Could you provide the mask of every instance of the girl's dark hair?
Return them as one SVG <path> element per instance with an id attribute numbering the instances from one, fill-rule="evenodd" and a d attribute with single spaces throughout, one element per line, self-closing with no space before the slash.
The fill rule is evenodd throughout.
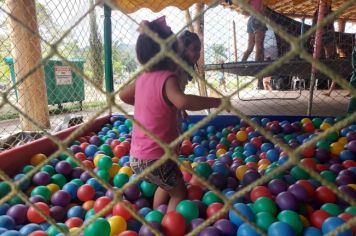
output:
<path id="1" fill-rule="evenodd" d="M 146 34 L 142 32 L 137 39 L 136 48 L 136 55 L 138 60 L 140 64 L 144 65 L 145 64 L 160 51 L 160 45 L 157 43 Z M 155 21 L 147 23 L 147 27 L 152 31 L 158 34 L 162 39 L 166 39 L 174 33 L 163 28 L 159 25 Z M 166 70 L 172 68 L 174 65 L 173 61 L 168 57 L 164 57 L 158 62 L 149 68 L 148 71 Z M 177 42 L 174 42 L 171 47 L 176 53 L 177 49 Z"/>
<path id="2" fill-rule="evenodd" d="M 184 32 L 180 34 L 178 38 L 183 44 L 182 46 L 187 47 L 193 43 L 198 43 L 200 44 L 201 42 L 198 35 L 195 33 L 191 32 L 187 30 L 184 31 Z"/>

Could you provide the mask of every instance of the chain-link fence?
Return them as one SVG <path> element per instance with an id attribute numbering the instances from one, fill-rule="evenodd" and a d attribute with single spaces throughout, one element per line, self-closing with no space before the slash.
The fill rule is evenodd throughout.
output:
<path id="1" fill-rule="evenodd" d="M 336 1 L 331 5 L 333 12 L 324 17 L 318 13 L 318 27 L 310 25 L 310 18 L 301 23 L 300 18 L 312 16 L 316 9 L 327 10 L 328 1 L 320 1 L 322 5 L 298 3 L 307 13 L 286 13 L 298 19 L 287 18 L 275 11 L 284 7 L 275 2 L 265 3 L 272 8 L 258 13 L 245 1 L 199 3 L 189 12 L 171 6 L 156 14 L 140 7 L 146 6 L 159 11 L 164 2 L 119 1 L 38 1 L 34 2 L 9 0 L 1 3 L 1 51 L 4 62 L 1 66 L 1 114 L 19 120 L 3 122 L 3 133 L 13 134 L 18 131 L 39 130 L 59 149 L 46 157 L 40 154 L 26 158 L 30 165 L 13 178 L 6 174 L 12 171 L 4 168 L 0 169 L 0 210 L 8 215 L 1 214 L 0 228 L 22 230 L 24 235 L 36 230 L 47 231 L 48 235 L 66 234 L 77 235 L 119 235 L 127 229 L 134 229 L 142 235 L 160 234 L 223 235 L 216 223 L 218 219 L 228 218 L 234 235 L 309 235 L 303 230 L 312 224 L 311 232 L 336 235 L 343 231 L 347 236 L 356 233 L 349 228 L 355 224 L 355 148 L 354 125 L 356 115 L 353 111 L 346 117 L 335 119 L 307 118 L 298 123 L 281 122 L 252 118 L 247 115 L 302 115 L 306 114 L 334 116 L 345 115 L 349 98 L 344 96 L 348 92 L 355 97 L 356 92 L 345 79 L 352 72 L 351 51 L 355 44 L 355 25 L 346 23 L 345 33 L 329 34 L 327 39 L 322 33 L 337 18 L 354 20 L 355 0 Z M 222 97 L 222 104 L 197 123 L 192 125 L 171 143 L 165 143 L 131 116 L 132 108 L 118 99 L 118 93 L 146 69 L 167 55 L 193 78 L 186 88 L 187 93 Z M 199 204 L 209 216 L 192 226 L 190 220 L 198 217 L 189 213 L 199 208 L 190 201 L 171 218 L 157 211 L 144 212 L 143 208 L 152 206 L 151 202 L 155 187 L 142 179 L 168 160 L 177 163 L 186 175 L 196 180 L 194 184 L 191 180 L 187 188 L 197 188 L 205 198 Z M 165 14 L 168 24 L 177 35 L 188 28 L 198 33 L 204 46 L 195 71 L 167 46 L 176 40 L 175 35 L 164 41 L 145 27 L 143 31 L 164 49 L 145 65 L 139 66 L 134 56 L 139 24 L 142 20 L 151 20 Z M 137 175 L 133 175 L 128 163 L 131 122 L 162 147 L 165 155 Z M 118 10 L 112 12 L 112 63 L 114 92 L 104 88 L 103 22 L 109 15 L 103 8 L 103 2 Z M 224 159 L 227 163 L 221 165 L 229 172 L 225 177 L 236 183 L 228 195 L 218 183 L 197 166 L 212 171 L 209 165 Z M 52 135 L 52 128 L 66 122 L 63 114 L 76 114 L 83 117 L 84 123 L 63 140 Z M 229 117 L 234 126 L 222 127 L 212 140 L 206 124 L 227 110 L 242 120 Z M 96 134 L 87 134 L 97 118 L 116 110 L 133 120 L 127 120 L 115 116 Z M 216 141 L 209 154 L 216 155 L 213 159 L 195 149 L 207 141 Z M 338 50 L 338 55 L 327 56 L 326 43 L 331 41 Z M 283 182 L 282 190 L 266 190 L 273 180 Z M 301 207 L 290 207 L 290 201 L 306 201 Z M 338 85 L 330 96 L 324 95 L 334 82 Z M 255 43 L 256 52 L 248 51 L 248 40 Z M 259 196 L 268 196 L 259 201 L 253 200 L 252 190 Z M 260 212 L 268 213 L 271 217 L 257 218 Z M 81 213 L 69 212 L 79 204 Z M 181 146 L 181 155 L 177 159 L 176 146 Z M 77 223 L 67 222 L 78 215 Z M 178 5 L 186 6 L 185 1 L 176 1 Z M 242 13 L 252 15 L 254 19 L 244 17 Z M 138 235 L 132 231 L 122 235 Z M 349 156 L 338 157 L 345 151 Z M 31 222 L 38 226 L 22 225 Z M 38 29 L 33 14 L 37 15 Z M 328 170 L 333 164 L 338 165 L 332 170 Z M 256 193 L 257 189 L 268 192 Z M 306 192 L 299 196 L 298 190 Z M 270 148 L 261 148 L 262 143 Z M 322 223 L 331 217 L 328 224 Z M 179 226 L 170 231 L 179 222 Z"/>

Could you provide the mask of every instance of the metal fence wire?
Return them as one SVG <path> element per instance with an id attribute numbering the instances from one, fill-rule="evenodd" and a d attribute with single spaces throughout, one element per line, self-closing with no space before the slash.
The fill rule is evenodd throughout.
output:
<path id="1" fill-rule="evenodd" d="M 337 32 L 336 37 L 338 54 L 330 58 L 314 58 L 312 54 L 312 39 L 318 29 L 329 24 L 342 15 L 355 10 L 355 0 L 343 1 L 319 24 L 311 26 L 311 19 L 306 19 L 302 25 L 302 12 L 293 20 L 271 10 L 262 15 L 254 10 L 246 1 L 238 0 L 228 2 L 212 1 L 207 5 L 199 4 L 188 13 L 173 7 L 169 7 L 156 14 L 145 8 L 133 13 L 126 13 L 119 1 L 63 1 L 47 0 L 35 1 L 33 6 L 24 0 L 18 1 L 0 1 L 0 54 L 4 62 L 0 63 L 1 125 L 1 134 L 13 135 L 21 131 L 39 132 L 57 145 L 59 149 L 16 180 L 0 169 L 0 187 L 9 191 L 1 195 L 0 206 L 15 198 L 35 211 L 51 225 L 53 232 L 68 235 L 91 235 L 84 233 L 119 202 L 136 220 L 143 224 L 155 235 L 164 234 L 153 226 L 123 199 L 124 192 L 142 180 L 146 175 L 170 159 L 197 179 L 206 188 L 223 201 L 223 207 L 186 235 L 196 235 L 231 210 L 260 235 L 267 235 L 266 231 L 235 208 L 234 203 L 251 192 L 257 186 L 264 185 L 281 173 L 297 167 L 314 179 L 331 190 L 350 206 L 355 207 L 355 199 L 341 191 L 334 183 L 300 161 L 303 152 L 356 121 L 356 112 L 349 114 L 294 149 L 248 116 L 253 115 L 303 115 L 307 114 L 328 116 L 345 115 L 348 99 L 346 93 L 356 97 L 356 90 L 344 79 L 351 71 L 351 51 L 355 43 L 355 25 L 351 23 L 346 24 L 345 33 Z M 286 154 L 288 158 L 285 162 L 228 197 L 215 186 L 194 171 L 189 162 L 180 162 L 175 153 L 175 147 L 220 114 L 226 114 L 226 110 L 242 119 L 250 126 Z M 187 87 L 186 93 L 216 96 L 223 98 L 221 106 L 210 111 L 206 117 L 192 126 L 171 143 L 164 143 L 132 117 L 132 108 L 119 100 L 118 93 L 144 71 L 166 55 L 192 76 L 193 80 Z M 97 171 L 78 159 L 68 146 L 76 142 L 77 138 L 94 123 L 97 118 L 113 112 L 118 112 L 128 117 L 164 149 L 165 153 L 158 161 L 121 187 L 114 189 L 112 180 L 106 181 Z M 29 199 L 30 189 L 22 189 L 40 169 L 64 157 L 92 177 L 107 191 L 111 192 L 112 200 L 83 223 L 80 227 L 70 230 Z M 164 41 L 145 27 L 145 32 L 163 49 L 145 65 L 138 66 L 135 58 L 134 43 L 138 35 L 137 29 L 141 20 L 152 20 L 163 14 L 167 16 L 167 21 L 176 34 Z M 196 30 L 204 24 L 203 65 L 196 72 L 168 47 L 182 31 L 189 29 L 190 24 Z M 268 29 L 264 41 L 265 58 L 258 61 L 250 59 L 244 63 L 239 63 L 244 55 L 247 39 L 246 27 L 248 18 L 242 16 L 240 12 L 247 12 L 261 22 L 265 23 Z M 112 8 L 112 54 L 114 91 L 108 91 L 104 86 L 103 24 L 104 18 L 104 3 Z M 68 120 L 74 116 L 82 116 L 78 120 L 82 125 L 62 141 L 53 135 L 55 128 L 64 123 L 63 129 L 68 127 Z M 356 224 L 354 215 L 349 221 L 337 227 L 326 235 L 338 235 Z M 30 106 L 41 100 L 49 101 L 35 113 Z M 25 13 L 37 12 L 36 20 L 26 18 L 19 6 L 25 6 Z M 335 81 L 337 86 L 331 94 L 324 94 Z M 36 51 L 36 43 L 40 45 L 41 51 Z M 35 50 L 25 50 L 32 45 Z M 248 59 L 256 56 L 253 51 Z M 313 66 L 315 74 L 310 76 Z M 37 21 L 38 29 L 32 24 Z"/>

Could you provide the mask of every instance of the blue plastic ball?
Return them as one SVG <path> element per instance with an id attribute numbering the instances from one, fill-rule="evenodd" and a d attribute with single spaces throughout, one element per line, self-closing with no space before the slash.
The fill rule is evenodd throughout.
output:
<path id="1" fill-rule="evenodd" d="M 131 219 L 132 220 L 128 220 L 127 223 L 127 229 L 130 230 L 137 232 L 139 232 L 140 229 L 142 225 L 139 221 Z"/>
<path id="2" fill-rule="evenodd" d="M 345 221 L 340 218 L 336 217 L 329 217 L 323 222 L 322 227 L 322 233 L 325 234 L 326 234 L 332 231 L 339 226 L 345 223 Z M 353 230 L 349 229 L 344 231 L 343 232 L 338 234 L 338 236 L 352 236 L 352 231 Z"/>
<path id="3" fill-rule="evenodd" d="M 208 160 L 215 160 L 217 158 L 215 154 L 208 154 L 206 158 Z"/>
<path id="4" fill-rule="evenodd" d="M 251 143 L 246 143 L 244 146 L 244 150 L 247 151 L 248 151 L 252 154 L 250 155 L 256 154 L 256 150 L 257 152 L 255 145 L 254 145 Z M 249 154 L 248 156 L 250 156 Z"/>
<path id="5" fill-rule="evenodd" d="M 9 230 L 13 229 L 14 228 L 16 224 L 13 218 L 9 216 L 5 215 L 1 215 L 3 216 L 0 216 L 0 226 L 1 228 L 5 228 Z"/>
<path id="6" fill-rule="evenodd" d="M 212 139 L 209 143 L 209 149 L 215 149 L 218 143 L 217 141 L 213 140 Z"/>
<path id="7" fill-rule="evenodd" d="M 266 156 L 268 160 L 272 163 L 272 162 L 276 162 L 279 158 L 279 152 L 278 150 L 274 148 L 275 149 L 271 149 L 266 152 Z"/>
<path id="8" fill-rule="evenodd" d="M 124 156 L 120 158 L 119 162 L 118 162 L 120 166 L 125 166 L 123 165 L 129 161 L 129 156 Z"/>
<path id="9" fill-rule="evenodd" d="M 23 191 L 27 190 L 31 183 L 31 182 L 29 179 L 24 181 L 19 185 L 21 186 L 19 186 L 22 191 Z M 22 174 L 18 174 L 16 175 L 15 175 L 13 179 L 15 180 L 13 181 L 16 181 L 21 179 L 26 175 Z"/>
<path id="10" fill-rule="evenodd" d="M 43 231 L 47 231 L 47 230 L 51 225 L 47 222 L 43 222 L 45 223 L 41 223 L 40 226 Z"/>
<path id="11" fill-rule="evenodd" d="M 198 143 L 198 144 L 202 141 L 202 137 L 200 136 L 193 136 L 192 141 L 192 143 Z"/>
<path id="12" fill-rule="evenodd" d="M 318 228 L 314 227 L 308 227 L 304 229 L 302 233 L 302 236 L 322 236 L 322 233 Z"/>
<path id="13" fill-rule="evenodd" d="M 124 125 L 120 125 L 118 128 L 119 132 L 122 133 L 128 133 L 129 132 L 129 128 L 128 127 Z"/>
<path id="14" fill-rule="evenodd" d="M 145 208 L 141 208 L 138 212 L 138 214 L 142 216 L 143 217 L 145 217 L 148 213 L 152 211 L 152 209 L 147 207 L 143 207 Z"/>
<path id="15" fill-rule="evenodd" d="M 249 225 L 250 224 L 244 223 L 240 225 L 237 232 L 237 236 L 259 236 L 259 234 Z"/>
<path id="16" fill-rule="evenodd" d="M 356 156 L 354 154 L 351 150 L 345 150 L 341 151 L 341 152 L 339 156 L 342 161 L 349 160 L 356 160 Z"/>
<path id="17" fill-rule="evenodd" d="M 42 230 L 40 226 L 40 225 L 32 223 L 30 224 L 28 224 L 24 226 L 20 229 L 20 233 L 23 235 L 28 235 L 33 232 L 38 230 Z"/>
<path id="18" fill-rule="evenodd" d="M 85 183 L 91 185 L 96 191 L 97 192 L 98 192 L 104 189 L 102 185 L 94 178 L 91 178 Z"/>
<path id="19" fill-rule="evenodd" d="M 198 145 L 194 148 L 194 152 L 195 156 L 200 157 L 205 155 L 205 150 L 203 146 L 199 145 Z"/>
<path id="20" fill-rule="evenodd" d="M 10 205 L 6 203 L 2 204 L 0 206 L 0 217 L 2 215 L 6 215 L 7 212 L 10 207 Z"/>
<path id="21" fill-rule="evenodd" d="M 6 228 L 2 228 L 1 226 L 0 231 L 0 235 L 5 232 L 8 230 Z"/>
<path id="22" fill-rule="evenodd" d="M 19 231 L 13 230 L 9 230 L 1 234 L 1 236 L 22 236 L 22 235 Z"/>
<path id="23" fill-rule="evenodd" d="M 70 182 L 68 183 L 67 183 L 63 186 L 62 190 L 63 190 L 69 193 L 71 197 L 72 201 L 73 200 L 77 198 L 77 191 L 79 188 L 79 186 L 77 184 Z"/>
<path id="24" fill-rule="evenodd" d="M 270 120 L 267 118 L 262 118 L 261 121 L 262 126 L 265 127 Z"/>
<path id="25" fill-rule="evenodd" d="M 89 157 L 93 157 L 98 150 L 98 147 L 94 145 L 91 144 L 89 145 L 85 148 L 85 152 L 84 150 L 86 156 Z"/>
<path id="26" fill-rule="evenodd" d="M 70 208 L 67 212 L 67 218 L 77 217 L 83 219 L 84 219 L 86 211 L 85 213 L 85 210 L 80 206 L 74 206 Z"/>
<path id="27" fill-rule="evenodd" d="M 263 152 L 267 152 L 269 150 L 274 148 L 274 145 L 271 143 L 263 143 L 261 146 L 261 151 Z"/>
<path id="28" fill-rule="evenodd" d="M 215 126 L 210 125 L 210 127 L 209 125 L 206 129 L 207 133 L 215 133 L 216 129 L 215 131 Z"/>
<path id="29" fill-rule="evenodd" d="M 269 226 L 268 231 L 268 236 L 295 236 L 295 234 L 292 227 L 288 224 L 284 222 L 278 222 L 280 221 L 276 222 L 275 222 Z"/>
<path id="30" fill-rule="evenodd" d="M 250 207 L 243 203 L 235 203 L 233 207 L 239 212 L 245 216 L 250 220 L 253 221 L 254 219 L 254 215 Z M 230 210 L 229 213 L 229 218 L 232 223 L 239 227 L 240 225 L 244 223 L 244 221 L 232 210 Z"/>

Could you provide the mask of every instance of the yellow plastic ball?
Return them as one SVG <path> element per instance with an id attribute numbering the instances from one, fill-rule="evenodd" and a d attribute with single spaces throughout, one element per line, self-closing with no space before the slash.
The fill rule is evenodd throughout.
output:
<path id="1" fill-rule="evenodd" d="M 105 155 L 101 153 L 96 155 L 95 156 L 93 160 L 94 165 L 97 167 L 98 165 L 99 160 L 104 156 L 105 156 Z"/>
<path id="2" fill-rule="evenodd" d="M 183 171 L 187 170 L 188 169 L 192 169 L 191 166 L 191 162 L 189 161 L 185 161 L 187 160 L 183 161 L 181 167 L 180 165 L 180 170 Z"/>
<path id="3" fill-rule="evenodd" d="M 340 137 L 337 142 L 343 145 L 343 146 L 347 144 L 347 138 L 345 137 Z"/>
<path id="4" fill-rule="evenodd" d="M 216 152 L 217 157 L 219 157 L 225 154 L 226 152 L 226 150 L 221 148 L 222 149 L 218 149 Z"/>
<path id="5" fill-rule="evenodd" d="M 330 128 L 331 127 L 333 126 L 328 123 L 323 123 L 320 125 L 320 129 L 324 131 Z"/>
<path id="6" fill-rule="evenodd" d="M 348 184 L 348 186 L 354 189 L 355 191 L 356 189 L 356 184 Z"/>
<path id="7" fill-rule="evenodd" d="M 247 167 L 249 166 L 243 165 L 242 165 L 237 168 L 235 173 L 237 178 L 241 181 L 242 180 L 245 173 L 249 168 Z"/>
<path id="8" fill-rule="evenodd" d="M 312 123 L 312 120 L 308 118 L 303 118 L 301 121 L 302 124 L 311 123 Z"/>
<path id="9" fill-rule="evenodd" d="M 193 162 L 191 165 L 192 168 L 195 168 L 198 164 L 199 163 Z"/>
<path id="10" fill-rule="evenodd" d="M 122 167 L 119 171 L 119 173 L 124 173 L 128 175 L 129 176 L 131 176 L 133 174 L 133 170 L 129 167 L 126 166 Z"/>
<path id="11" fill-rule="evenodd" d="M 247 140 L 248 136 L 246 131 L 238 131 L 236 134 L 236 139 L 241 142 L 245 142 Z"/>
<path id="12" fill-rule="evenodd" d="M 70 228 L 69 231 L 72 235 L 78 235 L 79 233 L 79 228 L 77 227 L 72 227 L 74 228 Z"/>
<path id="13" fill-rule="evenodd" d="M 264 170 L 268 168 L 269 164 L 262 164 L 258 166 L 258 171 Z"/>
<path id="14" fill-rule="evenodd" d="M 32 156 L 30 161 L 31 165 L 36 166 L 43 162 L 47 159 L 47 156 L 41 153 L 37 153 L 39 154 L 36 154 Z"/>
<path id="15" fill-rule="evenodd" d="M 119 159 L 119 158 L 114 156 L 112 159 L 113 164 L 114 163 L 118 163 Z"/>
<path id="16" fill-rule="evenodd" d="M 330 147 L 330 152 L 335 155 L 339 155 L 344 148 L 344 144 L 343 146 L 342 144 L 338 142 L 335 142 L 331 144 Z"/>
<path id="17" fill-rule="evenodd" d="M 120 216 L 114 216 L 110 218 L 109 218 L 108 222 L 109 222 L 111 228 L 110 235 L 110 236 L 117 235 L 126 230 L 127 228 L 127 224 L 124 218 Z"/>
<path id="18" fill-rule="evenodd" d="M 57 184 L 51 183 L 52 184 L 48 184 L 46 187 L 50 190 L 52 194 L 60 190 L 60 188 Z"/>
<path id="19" fill-rule="evenodd" d="M 114 163 L 113 162 L 112 166 L 108 171 L 109 174 L 112 179 L 119 171 L 120 169 L 120 166 L 118 164 Z"/>

